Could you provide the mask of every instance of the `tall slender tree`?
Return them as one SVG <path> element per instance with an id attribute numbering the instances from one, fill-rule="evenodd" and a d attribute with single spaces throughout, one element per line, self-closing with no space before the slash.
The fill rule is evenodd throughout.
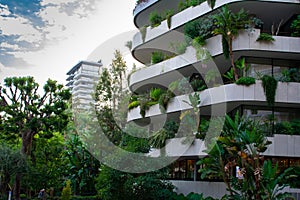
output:
<path id="1" fill-rule="evenodd" d="M 213 32 L 215 33 L 213 34 L 221 34 L 222 36 L 222 42 L 224 55 L 227 59 L 229 56 L 231 60 L 231 64 L 233 68 L 235 80 L 239 79 L 238 71 L 235 65 L 235 62 L 233 52 L 233 41 L 238 34 L 240 30 L 245 28 L 245 25 L 249 23 L 249 18 L 247 13 L 242 9 L 237 13 L 233 13 L 228 7 L 229 6 L 224 6 L 218 14 L 214 16 L 215 23 L 216 27 Z"/>

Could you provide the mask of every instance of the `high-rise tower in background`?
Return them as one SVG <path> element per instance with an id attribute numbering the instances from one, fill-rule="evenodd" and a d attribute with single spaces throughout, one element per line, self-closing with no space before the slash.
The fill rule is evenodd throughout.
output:
<path id="1" fill-rule="evenodd" d="M 89 109 L 90 105 L 94 105 L 94 100 L 92 96 L 100 75 L 101 73 L 101 69 L 102 65 L 101 61 L 97 62 L 83 61 L 81 61 L 72 68 L 67 74 L 69 76 L 67 79 L 68 82 L 67 85 L 71 90 L 72 96 L 72 107 L 76 109 Z"/>

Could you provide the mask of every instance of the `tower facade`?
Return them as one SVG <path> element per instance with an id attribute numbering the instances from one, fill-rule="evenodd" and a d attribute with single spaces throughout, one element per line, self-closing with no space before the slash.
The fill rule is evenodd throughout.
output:
<path id="1" fill-rule="evenodd" d="M 99 78 L 101 71 L 102 63 L 100 62 L 81 61 L 77 64 L 71 69 L 69 71 L 67 74 L 69 76 L 67 79 L 68 82 L 67 85 L 71 90 L 72 94 L 72 107 L 78 109 L 87 109 L 92 105 L 90 104 L 94 105 L 94 100 L 92 96 L 94 92 L 95 87 Z"/>

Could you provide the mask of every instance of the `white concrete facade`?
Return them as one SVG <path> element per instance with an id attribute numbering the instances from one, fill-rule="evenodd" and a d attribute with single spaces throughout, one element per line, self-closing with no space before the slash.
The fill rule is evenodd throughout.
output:
<path id="1" fill-rule="evenodd" d="M 67 80 L 70 82 L 66 85 L 71 89 L 72 97 L 72 108 L 77 109 L 87 109 L 92 105 L 94 105 L 94 100 L 92 96 L 95 90 L 95 87 L 99 78 L 101 72 L 101 68 L 102 66 L 101 62 L 95 62 L 81 61 L 76 65 L 72 68 L 71 67 L 70 71 L 66 74 L 70 76 Z"/>
<path id="2" fill-rule="evenodd" d="M 170 43 L 174 41 L 179 42 L 184 41 L 183 26 L 189 22 L 202 17 L 217 13 L 222 6 L 228 5 L 231 10 L 236 11 L 242 8 L 259 17 L 266 19 L 265 26 L 269 29 L 275 21 L 283 20 L 286 24 L 294 14 L 300 14 L 300 0 L 217 0 L 214 9 L 210 8 L 206 1 L 197 6 L 188 8 L 180 12 L 176 12 L 171 18 L 171 26 L 169 27 L 166 19 L 160 25 L 154 28 L 147 26 L 145 33 L 139 32 L 133 37 L 132 46 L 132 55 L 142 63 L 149 64 L 151 59 L 151 53 L 156 50 L 174 53 L 177 55 L 169 59 L 142 69 L 132 74 L 129 81 L 129 86 L 132 91 L 145 92 L 153 85 L 167 86 L 184 75 L 179 72 L 192 71 L 194 66 L 200 73 L 205 73 L 201 67 L 204 62 L 196 58 L 196 51 L 193 47 L 189 46 L 184 54 L 179 55 L 170 48 Z M 207 111 L 216 107 L 221 114 L 229 113 L 238 107 L 246 106 L 251 107 L 267 107 L 266 97 L 261 81 L 257 79 L 255 84 L 248 86 L 244 86 L 233 84 L 221 84 L 217 86 L 212 86 L 199 93 L 201 101 L 199 105 L 200 113 L 205 115 Z M 300 37 L 292 37 L 284 35 L 274 35 L 275 42 L 258 42 L 257 39 L 261 33 L 260 29 L 240 30 L 238 35 L 233 41 L 233 51 L 235 59 L 242 57 L 247 57 L 263 59 L 277 59 L 300 62 Z M 272 143 L 263 155 L 269 157 L 275 157 L 300 158 L 300 136 L 275 134 L 267 139 Z M 192 192 L 202 193 L 206 196 L 211 196 L 215 198 L 221 198 L 226 192 L 225 184 L 221 182 L 187 181 L 183 180 L 172 180 L 177 192 L 185 194 Z M 287 110 L 300 109 L 300 82 L 278 82 L 273 110 L 278 108 Z M 197 139 L 187 148 L 180 138 L 175 138 L 167 141 L 165 154 L 171 157 L 176 157 L 198 159 L 207 155 L 202 151 L 206 149 L 204 141 Z M 134 22 L 138 29 L 150 24 L 148 18 L 151 12 L 156 10 L 161 14 L 163 10 L 174 9 L 179 1 L 161 0 L 149 0 L 137 6 L 134 12 Z M 206 40 L 205 48 L 210 54 L 213 59 L 205 63 L 205 68 L 216 67 L 222 76 L 230 67 L 230 62 L 224 58 L 222 46 L 222 35 L 216 35 Z M 145 117 L 151 120 L 157 120 L 163 115 L 172 115 L 192 108 L 189 104 L 188 94 L 175 97 L 169 101 L 166 112 L 162 113 L 158 105 L 151 106 L 146 112 Z M 127 117 L 128 121 L 142 121 L 139 106 L 129 111 Z M 300 189 L 286 188 L 296 199 L 300 199 Z M 150 156 L 159 156 L 160 151 L 153 150 Z M 145 39 L 141 38 L 144 33 Z"/>

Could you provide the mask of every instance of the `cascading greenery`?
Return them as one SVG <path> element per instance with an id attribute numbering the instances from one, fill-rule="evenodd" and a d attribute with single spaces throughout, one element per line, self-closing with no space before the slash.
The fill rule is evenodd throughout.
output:
<path id="1" fill-rule="evenodd" d="M 266 94 L 266 99 L 269 106 L 273 106 L 275 102 L 276 91 L 278 83 L 278 81 L 273 77 L 268 75 L 264 75 L 261 80 L 262 80 L 262 85 L 264 90 L 265 96 Z"/>
<path id="2" fill-rule="evenodd" d="M 147 28 L 148 27 L 144 26 L 139 29 L 141 34 L 142 40 L 144 43 L 145 41 L 147 30 Z"/>

